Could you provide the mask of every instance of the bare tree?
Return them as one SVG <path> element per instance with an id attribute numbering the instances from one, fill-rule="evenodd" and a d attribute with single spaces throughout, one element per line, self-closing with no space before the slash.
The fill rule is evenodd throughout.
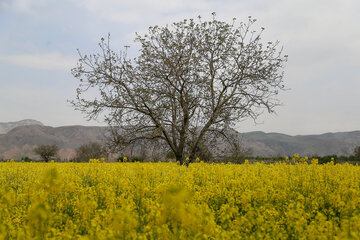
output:
<path id="1" fill-rule="evenodd" d="M 110 35 L 106 41 L 103 37 L 99 45 L 101 52 L 85 56 L 79 52 L 80 57 L 77 67 L 72 70 L 73 75 L 80 80 L 76 100 L 71 101 L 75 108 L 85 113 L 89 119 L 97 118 L 102 112 L 111 129 L 113 146 L 121 146 L 145 139 L 155 139 L 164 141 L 174 153 L 177 161 L 183 164 L 185 157 L 189 157 L 191 163 L 196 156 L 199 147 L 206 137 L 234 125 L 237 121 L 249 118 L 256 119 L 265 109 L 271 113 L 280 102 L 275 98 L 279 90 L 284 89 L 283 80 L 283 66 L 287 59 L 277 41 L 262 43 L 261 37 L 264 27 L 258 32 L 251 30 L 255 20 L 250 17 L 247 22 L 237 23 L 236 18 L 230 23 L 217 20 L 214 13 L 211 21 L 204 21 L 199 17 L 197 21 L 191 19 L 181 21 L 165 27 L 153 26 L 148 29 L 148 33 L 143 35 L 138 34 L 134 41 L 140 44 L 139 56 L 128 60 L 126 50 L 118 53 L 110 48 Z M 91 89 L 97 89 L 101 97 L 89 99 L 86 94 Z"/>
<path id="2" fill-rule="evenodd" d="M 34 150 L 35 153 L 40 156 L 43 161 L 48 162 L 51 158 L 56 156 L 59 150 L 57 146 L 55 145 L 38 145 Z"/>

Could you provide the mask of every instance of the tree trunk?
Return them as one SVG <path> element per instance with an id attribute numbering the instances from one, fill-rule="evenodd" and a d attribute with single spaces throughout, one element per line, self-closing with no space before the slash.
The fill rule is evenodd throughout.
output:
<path id="1" fill-rule="evenodd" d="M 194 148 L 194 150 L 190 153 L 189 158 L 189 160 L 185 163 L 187 167 L 190 163 L 194 162 L 196 150 L 196 148 Z"/>
<path id="2" fill-rule="evenodd" d="M 182 165 L 184 164 L 184 160 L 182 154 L 177 154 L 176 152 L 175 156 L 176 158 L 176 162 L 179 162 L 181 166 Z"/>

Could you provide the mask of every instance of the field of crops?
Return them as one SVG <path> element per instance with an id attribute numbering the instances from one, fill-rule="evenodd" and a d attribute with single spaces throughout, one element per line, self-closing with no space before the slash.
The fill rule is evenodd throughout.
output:
<path id="1" fill-rule="evenodd" d="M 336 165 L 331 163 L 324 165 L 302 163 L 292 164 L 280 163 L 267 165 L 262 163 L 237 165 L 231 164 L 212 164 L 200 163 L 190 164 L 189 168 L 172 163 L 19 163 L 9 162 L 0 164 L 0 239 L 161 239 L 333 239 L 360 238 L 360 167 L 348 164 Z"/>

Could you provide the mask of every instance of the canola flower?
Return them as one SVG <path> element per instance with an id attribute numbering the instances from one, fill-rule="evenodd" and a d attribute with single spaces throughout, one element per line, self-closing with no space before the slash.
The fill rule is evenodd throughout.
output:
<path id="1" fill-rule="evenodd" d="M 0 239 L 360 239 L 360 167 L 348 164 L 337 165 L 331 162 L 325 165 L 318 165 L 314 158 L 310 165 L 298 155 L 288 160 L 291 164 L 284 163 L 268 164 L 246 162 L 242 165 L 194 163 L 186 167 L 171 163 L 105 163 L 100 160 L 93 160 L 88 163 L 23 163 L 9 162 L 0 164 Z"/>

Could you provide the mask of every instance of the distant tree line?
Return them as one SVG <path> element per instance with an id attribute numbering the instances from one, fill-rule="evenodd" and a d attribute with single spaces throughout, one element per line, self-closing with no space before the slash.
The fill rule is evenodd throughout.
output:
<path id="1" fill-rule="evenodd" d="M 129 162 L 140 162 L 163 161 L 176 161 L 175 155 L 172 151 L 164 152 L 160 155 L 158 151 L 156 154 L 146 150 L 149 146 L 142 144 L 136 153 L 132 153 L 132 151 L 120 153 L 116 156 L 112 156 L 106 147 L 106 146 L 96 142 L 91 142 L 82 145 L 75 150 L 76 153 L 74 158 L 69 161 L 74 162 L 89 162 L 89 159 L 99 159 L 103 158 L 106 161 Z M 268 163 L 281 161 L 285 160 L 283 156 L 271 157 L 251 156 L 251 150 L 244 148 L 240 142 L 233 141 L 234 146 L 231 146 L 229 153 L 223 156 L 214 156 L 206 145 L 199 149 L 199 159 L 202 161 L 216 163 L 216 162 L 235 163 L 239 164 L 244 163 L 245 159 L 249 159 L 251 161 L 264 162 L 268 162 Z M 39 145 L 33 150 L 35 154 L 39 156 L 39 160 L 33 159 L 27 156 L 25 156 L 18 160 L 25 162 L 38 162 L 36 161 L 48 162 L 52 160 L 57 161 L 63 161 L 57 156 L 59 149 L 57 145 Z M 314 158 L 318 159 L 318 164 L 324 164 L 329 162 L 340 163 L 348 162 L 353 163 L 360 162 L 360 145 L 354 148 L 353 155 L 347 156 L 328 155 L 324 156 L 312 155 L 314 156 L 308 156 L 309 162 Z M 0 162 L 8 161 L 9 159 L 0 158 Z"/>
<path id="2" fill-rule="evenodd" d="M 339 163 L 343 163 L 347 162 L 351 163 L 360 162 L 360 146 L 356 146 L 358 147 L 355 147 L 352 155 L 348 156 L 328 155 L 322 156 L 316 155 L 308 156 L 308 162 L 310 163 L 312 158 L 313 159 L 318 159 L 318 163 L 321 164 L 325 164 L 329 162 Z M 250 159 L 257 161 L 272 162 L 283 161 L 284 157 L 283 156 L 271 157 L 265 157 L 257 156 Z M 291 160 L 291 156 L 287 156 L 290 158 Z"/>

